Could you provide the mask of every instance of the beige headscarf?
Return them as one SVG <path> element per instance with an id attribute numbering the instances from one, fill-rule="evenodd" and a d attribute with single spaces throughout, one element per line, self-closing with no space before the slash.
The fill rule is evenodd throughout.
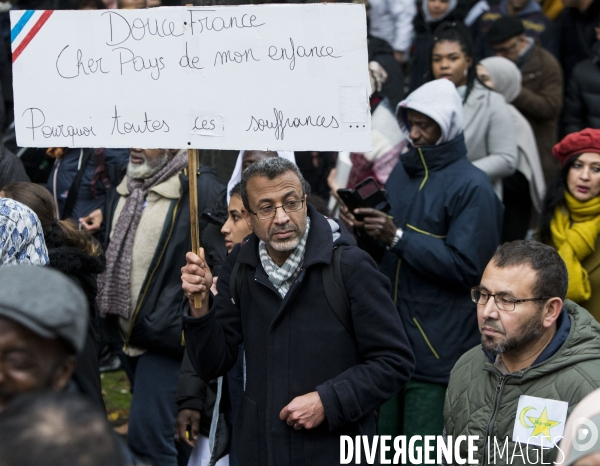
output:
<path id="1" fill-rule="evenodd" d="M 546 188 L 540 159 L 534 134 L 530 124 L 520 112 L 511 104 L 520 94 L 522 87 L 521 83 L 522 75 L 517 66 L 511 61 L 502 57 L 489 57 L 480 62 L 487 70 L 495 91 L 501 94 L 505 98 L 515 126 L 517 144 L 519 152 L 519 157 L 517 169 L 528 179 L 532 203 L 537 212 L 541 212 L 542 204 Z"/>

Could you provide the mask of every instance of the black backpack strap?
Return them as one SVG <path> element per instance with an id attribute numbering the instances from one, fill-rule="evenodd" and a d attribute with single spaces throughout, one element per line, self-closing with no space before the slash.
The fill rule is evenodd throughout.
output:
<path id="1" fill-rule="evenodd" d="M 63 209 L 61 218 L 64 220 L 70 218 L 77 200 L 82 178 L 90 159 L 94 151 L 93 149 L 83 149 L 83 153 L 81 157 L 81 165 L 69 189 L 68 194 Z"/>
<path id="2" fill-rule="evenodd" d="M 322 270 L 322 281 L 327 301 L 337 317 L 341 322 L 349 333 L 354 337 L 355 334 L 352 319 L 350 304 L 348 296 L 343 279 L 341 269 L 341 255 L 346 246 L 339 246 L 334 248 L 331 263 L 324 266 Z"/>
<path id="3" fill-rule="evenodd" d="M 240 310 L 240 302 L 242 283 L 245 271 L 245 265 L 238 262 L 235 262 L 231 272 L 229 284 L 229 292 L 232 303 Z"/>

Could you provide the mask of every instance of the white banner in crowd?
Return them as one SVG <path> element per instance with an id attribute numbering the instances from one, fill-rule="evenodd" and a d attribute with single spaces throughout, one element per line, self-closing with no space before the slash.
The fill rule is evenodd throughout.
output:
<path id="1" fill-rule="evenodd" d="M 366 19 L 364 5 L 338 4 L 311 4 L 220 7 L 171 7 L 137 10 L 59 11 L 11 11 L 15 118 L 18 144 L 23 147 L 111 147 L 367 151 L 371 149 Z"/>

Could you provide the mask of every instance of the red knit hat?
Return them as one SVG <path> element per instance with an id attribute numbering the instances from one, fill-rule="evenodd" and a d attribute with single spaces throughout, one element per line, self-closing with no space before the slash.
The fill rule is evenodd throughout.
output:
<path id="1" fill-rule="evenodd" d="M 553 154 L 558 160 L 563 167 L 566 164 L 568 160 L 574 156 L 584 153 L 595 153 L 600 154 L 600 129 L 594 129 L 588 128 L 578 132 L 567 135 L 565 138 L 553 147 Z"/>

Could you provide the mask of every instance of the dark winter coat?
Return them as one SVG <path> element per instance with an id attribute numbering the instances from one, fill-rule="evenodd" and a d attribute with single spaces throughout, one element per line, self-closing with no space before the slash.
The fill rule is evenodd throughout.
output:
<path id="1" fill-rule="evenodd" d="M 478 342 L 479 338 L 476 315 L 476 306 L 470 299 L 469 288 L 478 285 L 484 269 L 500 243 L 503 213 L 503 208 L 487 176 L 467 160 L 463 134 L 451 141 L 440 145 L 413 149 L 401 156 L 386 184 L 394 224 L 403 230 L 403 236 L 393 248 L 385 252 L 381 268 L 395 285 L 393 296 L 417 360 L 416 368 L 413 379 L 425 382 L 447 383 L 452 368 L 460 356 Z"/>
<path id="2" fill-rule="evenodd" d="M 525 34 L 534 39 L 542 46 L 553 53 L 557 53 L 558 45 L 555 36 L 554 30 L 549 19 L 544 14 L 539 4 L 534 0 L 530 0 L 528 4 L 519 12 L 515 16 L 521 20 L 525 29 Z M 484 12 L 475 22 L 471 28 L 473 36 L 473 42 L 475 50 L 475 57 L 477 62 L 484 58 L 494 55 L 494 51 L 487 39 L 486 35 L 493 23 L 500 18 L 504 16 L 509 16 L 508 9 L 508 0 L 502 0 L 498 5 L 491 5 L 489 11 Z"/>
<path id="3" fill-rule="evenodd" d="M 56 160 L 52 168 L 46 187 L 54 195 L 62 219 L 64 206 L 72 184 L 79 170 L 80 161 L 86 150 L 90 151 L 93 149 L 68 148 L 61 158 Z M 83 173 L 77 194 L 77 199 L 71 213 L 70 218 L 77 220 L 88 215 L 93 211 L 104 207 L 106 196 L 106 189 L 98 176 L 94 177 L 96 166 L 93 153 L 83 168 Z M 129 156 L 129 150 L 117 149 L 106 149 L 103 154 L 106 167 L 117 166 L 127 164 Z"/>
<path id="4" fill-rule="evenodd" d="M 382 86 L 381 93 L 389 99 L 391 107 L 395 109 L 398 103 L 403 99 L 404 95 L 403 87 L 404 85 L 404 76 L 402 67 L 394 57 L 393 53 L 394 51 L 389 43 L 382 39 L 368 36 L 368 60 L 377 62 L 383 67 L 389 77 Z"/>
<path id="5" fill-rule="evenodd" d="M 565 8 L 556 20 L 556 32 L 560 42 L 560 51 L 558 57 L 563 69 L 565 81 L 569 82 L 572 73 L 575 66 L 580 62 L 593 56 L 592 49 L 594 44 L 597 40 L 595 31 L 600 15 L 600 0 L 594 0 L 585 12 L 581 12 L 575 8 Z"/>
<path id="6" fill-rule="evenodd" d="M 210 312 L 201 318 L 184 317 L 186 349 L 201 379 L 208 380 L 225 374 L 238 359 L 238 346 L 243 340 L 246 352 L 246 389 L 234 423 L 233 442 L 240 466 L 261 465 L 277 466 L 282 465 L 331 466 L 340 462 L 340 435 L 374 435 L 376 431 L 376 409 L 400 390 L 412 373 L 414 360 L 398 315 L 390 298 L 388 281 L 365 252 L 355 247 L 346 246 L 341 257 L 342 274 L 349 297 L 355 338 L 349 333 L 329 305 L 322 284 L 322 266 L 331 261 L 333 245 L 349 245 L 349 233 L 342 227 L 341 236 L 334 244 L 330 223 L 309 204 L 308 210 L 311 221 L 302 270 L 283 300 L 269 280 L 258 258 L 258 240 L 254 234 L 241 245 L 236 246 L 225 263 L 219 277 L 218 292 Z M 295 430 L 279 418 L 280 410 L 295 398 L 317 390 L 326 412 L 326 420 L 314 430 Z M 228 287 L 232 267 L 236 261 L 245 265 L 240 294 L 240 311 L 231 301 Z"/>
<path id="7" fill-rule="evenodd" d="M 46 243 L 48 250 L 49 266 L 69 276 L 84 292 L 88 301 L 89 309 L 89 322 L 84 351 L 78 356 L 76 368 L 72 378 L 82 393 L 89 397 L 97 406 L 104 410 L 99 368 L 99 357 L 101 345 L 99 318 L 96 306 L 97 284 L 97 275 L 105 271 L 105 259 L 104 255 L 92 257 L 75 248 L 67 246 L 59 235 L 52 231 L 45 236 Z"/>
<path id="8" fill-rule="evenodd" d="M 581 62 L 574 68 L 567 90 L 564 113 L 565 133 L 568 134 L 581 131 L 586 128 L 591 128 L 600 129 L 600 41 L 594 45 L 594 56 L 590 59 L 585 60 Z"/>
<path id="9" fill-rule="evenodd" d="M 132 320 L 130 335 L 121 335 L 117 317 L 113 315 L 106 316 L 107 326 L 111 331 L 113 342 L 124 341 L 125 344 L 178 358 L 182 357 L 184 350 L 182 343 L 181 304 L 184 297 L 181 287 L 181 269 L 185 264 L 185 254 L 191 250 L 189 189 L 189 180 L 186 167 L 179 176 L 181 183 L 181 197 L 172 201 L 164 225 L 157 226 L 162 232 L 158 245 L 142 287 Z M 205 249 L 206 259 L 210 267 L 218 271 L 226 255 L 226 250 L 219 226 L 200 218 L 200 233 L 201 245 Z M 201 166 L 198 170 L 198 211 L 203 212 L 225 188 L 211 167 Z M 105 216 L 107 228 L 113 225 L 113 219 L 119 196 L 114 188 L 107 200 Z M 104 237 L 110 238 L 109 229 Z"/>
<path id="10" fill-rule="evenodd" d="M 562 71 L 559 63 L 555 57 L 538 45 L 534 45 L 529 58 L 521 70 L 522 76 L 522 89 L 520 94 L 512 103 L 520 111 L 530 124 L 533 130 L 547 185 L 552 181 L 560 169 L 559 164 L 552 154 L 552 147 L 556 144 L 558 135 L 558 120 L 562 111 L 563 101 L 564 84 Z"/>

